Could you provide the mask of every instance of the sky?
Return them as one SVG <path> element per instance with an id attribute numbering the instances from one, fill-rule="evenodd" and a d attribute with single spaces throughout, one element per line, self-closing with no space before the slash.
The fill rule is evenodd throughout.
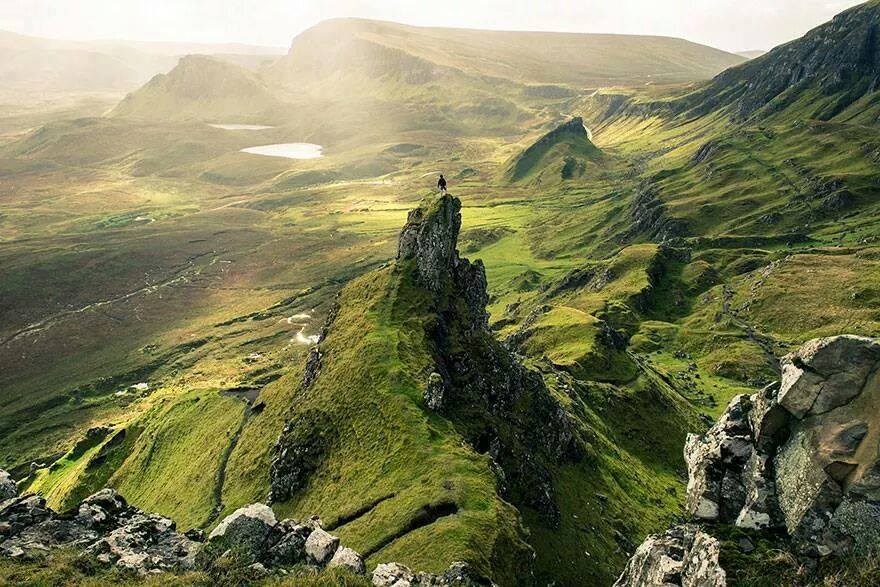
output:
<path id="1" fill-rule="evenodd" d="M 388 20 L 410 24 L 510 30 L 532 30 L 578 32 L 672 35 L 732 51 L 767 49 L 798 37 L 844 9 L 860 4 L 860 0 L 311 0 L 0 0 L 0 29 L 44 37 L 81 40 L 115 39 L 200 42 L 236 42 L 287 47 L 294 35 L 326 18 L 353 16 Z"/>

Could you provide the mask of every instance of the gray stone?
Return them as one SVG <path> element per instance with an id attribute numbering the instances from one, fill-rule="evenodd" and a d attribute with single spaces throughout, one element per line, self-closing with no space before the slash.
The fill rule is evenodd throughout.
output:
<path id="1" fill-rule="evenodd" d="M 880 341 L 864 337 L 846 335 L 813 340 L 782 359 L 782 378 L 778 401 L 795 416 L 802 419 L 809 414 L 823 414 L 848 403 L 855 397 L 861 394 L 866 381 L 880 359 Z"/>
<path id="2" fill-rule="evenodd" d="M 751 427 L 748 416 L 752 404 L 747 396 L 741 395 L 733 399 L 723 415 L 703 436 L 688 435 L 684 451 L 689 477 L 686 496 L 687 511 L 693 516 L 708 521 L 717 520 L 733 523 L 746 501 L 746 488 L 743 478 L 744 467 L 754 453 L 751 435 Z"/>
<path id="3" fill-rule="evenodd" d="M 429 289 L 435 292 L 440 292 L 446 276 L 457 261 L 456 245 L 461 223 L 461 204 L 458 199 L 448 195 L 443 195 L 435 201 L 412 210 L 400 235 L 398 245 L 398 260 L 415 260 L 419 280 Z"/>
<path id="4" fill-rule="evenodd" d="M 278 526 L 278 530 L 282 533 L 282 537 L 269 550 L 269 557 L 274 564 L 287 566 L 296 564 L 305 560 L 306 556 L 305 551 L 305 547 L 306 541 L 313 530 L 313 526 L 306 524 L 300 524 L 291 520 L 284 520 Z"/>
<path id="5" fill-rule="evenodd" d="M 445 401 L 446 388 L 442 376 L 438 373 L 432 372 L 429 377 L 427 385 L 424 394 L 425 405 L 432 411 L 439 411 L 443 408 Z"/>
<path id="6" fill-rule="evenodd" d="M 692 587 L 724 587 L 726 583 L 726 574 L 719 564 L 720 545 L 716 539 L 693 526 L 674 526 L 664 534 L 649 536 L 638 548 L 627 564 L 622 574 L 615 583 L 613 587 L 665 587 L 669 586 Z"/>
<path id="7" fill-rule="evenodd" d="M 9 526 L 0 548 L 0 552 L 9 556 L 27 558 L 44 555 L 54 549 L 63 548 L 92 554 L 100 561 L 118 566 L 143 574 L 159 571 L 174 571 L 191 569 L 201 544 L 177 532 L 172 520 L 153 514 L 149 514 L 128 505 L 115 490 L 105 489 L 83 500 L 73 512 L 60 516 L 45 506 L 45 500 L 37 496 L 25 496 L 6 502 L 0 510 L 0 520 Z"/>
<path id="8" fill-rule="evenodd" d="M 372 584 L 376 587 L 412 587 L 415 576 L 411 570 L 403 565 L 396 563 L 385 563 L 377 565 L 374 570 L 371 578 Z"/>
<path id="9" fill-rule="evenodd" d="M 257 559 L 265 557 L 268 550 L 278 537 L 276 528 L 277 521 L 271 508 L 265 504 L 255 503 L 240 508 L 222 520 L 220 524 L 209 534 L 209 541 L 223 540 L 228 547 L 235 548 L 248 552 Z"/>
<path id="10" fill-rule="evenodd" d="M 341 547 L 336 550 L 328 564 L 328 568 L 344 568 L 352 573 L 361 575 L 365 574 L 366 570 L 364 562 L 362 558 L 357 552 L 350 548 L 345 547 Z"/>
<path id="11" fill-rule="evenodd" d="M 339 538 L 328 533 L 320 528 L 316 528 L 309 536 L 305 544 L 305 551 L 307 556 L 310 561 L 318 565 L 323 565 L 329 562 L 339 546 Z"/>
<path id="12" fill-rule="evenodd" d="M 0 504 L 6 500 L 14 498 L 18 496 L 18 492 L 17 485 L 8 472 L 4 470 L 0 469 Z"/>

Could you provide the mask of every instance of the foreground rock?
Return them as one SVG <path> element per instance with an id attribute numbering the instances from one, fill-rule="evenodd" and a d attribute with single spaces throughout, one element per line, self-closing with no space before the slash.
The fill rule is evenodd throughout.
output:
<path id="1" fill-rule="evenodd" d="M 488 586 L 492 584 L 482 578 L 470 568 L 469 564 L 462 562 L 457 562 L 450 565 L 449 569 L 440 575 L 427 573 L 415 573 L 405 566 L 397 563 L 378 564 L 372 575 L 372 584 L 376 587 L 466 587 Z"/>
<path id="2" fill-rule="evenodd" d="M 0 554 L 16 558 L 31 558 L 41 556 L 57 548 L 70 548 L 94 555 L 99 561 L 112 564 L 143 574 L 159 571 L 180 571 L 192 569 L 200 544 L 177 532 L 173 520 L 129 506 L 113 489 L 104 489 L 84 500 L 75 511 L 58 514 L 47 507 L 44 499 L 35 495 L 27 495 L 11 499 L 0 504 Z"/>
<path id="3" fill-rule="evenodd" d="M 82 501 L 76 509 L 59 514 L 47 507 L 44 499 L 37 495 L 14 496 L 0 502 L 0 555 L 15 558 L 39 558 L 56 549 L 69 549 L 93 556 L 99 561 L 143 574 L 158 572 L 181 572 L 197 568 L 210 570 L 215 562 L 222 558 L 229 564 L 247 566 L 255 575 L 269 575 L 273 569 L 310 563 L 316 572 L 326 567 L 339 567 L 355 574 L 365 574 L 365 565 L 361 556 L 352 549 L 339 546 L 339 539 L 321 529 L 317 520 L 300 523 L 294 520 L 277 521 L 272 508 L 260 503 L 244 506 L 222 520 L 204 544 L 201 531 L 177 532 L 173 520 L 130 506 L 114 489 L 104 489 Z"/>
<path id="4" fill-rule="evenodd" d="M 862 552 L 877 544 L 880 534 L 880 341 L 851 335 L 814 340 L 782 359 L 782 383 L 768 387 L 751 397 L 739 396 L 732 401 L 724 415 L 704 436 L 689 436 L 685 451 L 689 474 L 687 505 L 689 513 L 702 520 L 734 523 L 740 527 L 754 529 L 784 526 L 802 555 L 815 558 L 835 553 Z"/>
<path id="5" fill-rule="evenodd" d="M 722 587 L 726 585 L 726 575 L 719 563 L 720 547 L 716 539 L 691 525 L 673 527 L 664 534 L 649 536 L 638 548 L 628 563 L 623 573 L 614 585 L 616 587 Z"/>
<path id="6" fill-rule="evenodd" d="M 827 555 L 867 554 L 880 543 L 880 340 L 854 336 L 840 336 L 813 340 L 781 360 L 782 380 L 750 396 L 735 396 L 720 419 L 703 435 L 689 435 L 684 450 L 689 477 L 685 507 L 694 518 L 707 522 L 731 524 L 751 530 L 776 529 L 785 530 L 796 552 L 808 567 Z M 658 585 L 724 585 L 724 573 L 718 565 L 717 541 L 692 526 L 676 527 L 663 536 L 651 536 L 640 546 L 617 583 L 619 587 Z"/>

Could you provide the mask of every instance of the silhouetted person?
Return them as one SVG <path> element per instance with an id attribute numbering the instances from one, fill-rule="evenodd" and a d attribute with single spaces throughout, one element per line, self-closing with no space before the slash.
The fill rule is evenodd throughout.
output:
<path id="1" fill-rule="evenodd" d="M 447 189 L 447 184 L 446 180 L 442 174 L 441 173 L 437 184 L 437 185 L 439 189 L 442 193 L 446 193 Z"/>

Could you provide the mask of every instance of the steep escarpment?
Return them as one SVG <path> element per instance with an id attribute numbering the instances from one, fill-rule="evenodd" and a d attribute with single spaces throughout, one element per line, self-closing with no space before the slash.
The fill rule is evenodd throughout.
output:
<path id="1" fill-rule="evenodd" d="M 876 92 L 880 81 L 880 3 L 871 1 L 837 15 L 833 20 L 811 31 L 801 38 L 781 46 L 754 60 L 722 72 L 705 88 L 683 100 L 680 105 L 706 111 L 721 107 L 730 107 L 736 118 L 744 118 L 757 113 L 768 115 L 801 102 L 809 103 L 808 116 L 825 120 L 832 119 Z"/>
<path id="2" fill-rule="evenodd" d="M 434 336 L 440 324 L 454 325 L 454 334 L 472 337 L 485 329 L 485 277 L 480 266 L 460 261 L 454 249 L 460 223 L 457 201 L 447 196 L 416 209 L 401 237 L 401 257 L 395 264 L 358 279 L 343 290 L 319 345 L 312 353 L 301 388 L 294 401 L 289 423 L 277 444 L 271 472 L 273 504 L 278 511 L 306 516 L 316 512 L 351 547 L 363 554 L 369 566 L 394 562 L 422 571 L 440 572 L 456 561 L 470 561 L 481 574 L 510 585 L 530 575 L 528 547 L 516 510 L 499 496 L 499 483 L 490 458 L 467 445 L 453 423 L 427 407 L 424 394 L 438 371 L 452 373 L 452 368 L 438 367 Z M 447 405 L 459 390 L 452 378 L 442 381 L 450 390 L 439 403 Z M 453 308 L 446 300 L 460 302 Z"/>
<path id="3" fill-rule="evenodd" d="M 506 482 L 502 487 L 503 496 L 536 509 L 550 525 L 557 525 L 559 516 L 548 465 L 579 459 L 582 451 L 568 416 L 546 387 L 540 375 L 525 368 L 488 332 L 486 276 L 482 263 L 459 258 L 455 247 L 461 222 L 460 201 L 446 195 L 433 204 L 431 209 L 419 208 L 411 213 L 401 235 L 398 252 L 398 264 L 403 271 L 411 272 L 416 281 L 433 293 L 433 309 L 437 319 L 427 326 L 436 375 L 426 394 L 433 409 L 448 416 L 471 445 L 479 452 L 486 452 L 504 472 Z"/>

